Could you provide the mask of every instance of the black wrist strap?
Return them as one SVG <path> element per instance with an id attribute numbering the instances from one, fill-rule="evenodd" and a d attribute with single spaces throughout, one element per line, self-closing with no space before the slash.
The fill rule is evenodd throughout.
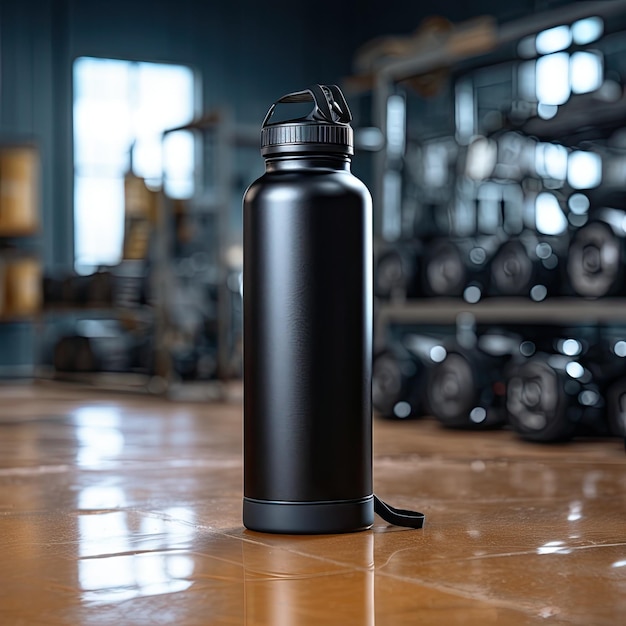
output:
<path id="1" fill-rule="evenodd" d="M 424 514 L 417 512 L 395 508 L 384 502 L 374 495 L 374 512 L 389 523 L 394 525 L 419 529 L 423 527 L 425 519 Z"/>

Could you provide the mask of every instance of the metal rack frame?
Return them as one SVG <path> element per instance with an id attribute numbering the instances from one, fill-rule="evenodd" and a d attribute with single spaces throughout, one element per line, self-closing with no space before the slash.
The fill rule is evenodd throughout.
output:
<path id="1" fill-rule="evenodd" d="M 431 72 L 438 69 L 452 67 L 461 63 L 472 63 L 474 69 L 489 65 L 489 55 L 504 52 L 507 47 L 532 34 L 568 22 L 595 16 L 609 18 L 626 13 L 626 0 L 602 0 L 594 2 L 590 1 L 567 6 L 500 25 L 489 17 L 470 21 L 455 27 L 439 46 L 409 56 L 394 58 L 381 63 L 372 77 L 373 83 L 373 122 L 382 131 L 384 146 L 387 142 L 387 100 L 393 92 L 393 86 L 400 81 Z M 382 178 L 387 165 L 387 154 L 384 149 L 374 154 L 374 196 L 375 218 L 378 222 L 383 209 Z"/>
<path id="2" fill-rule="evenodd" d="M 515 60 L 515 44 L 525 38 L 547 29 L 589 17 L 596 16 L 606 19 L 626 16 L 626 0 L 601 0 L 603 1 L 577 3 L 500 25 L 491 17 L 478 18 L 453 27 L 447 35 L 440 36 L 438 45 L 404 56 L 382 59 L 371 74 L 349 77 L 346 89 L 357 95 L 366 89 L 372 93 L 372 116 L 374 125 L 380 129 L 383 139 L 383 146 L 387 146 L 387 100 L 394 93 L 395 85 L 401 81 L 442 69 L 470 71 L 492 66 L 495 58 L 498 63 Z M 377 306 L 375 332 L 377 344 L 383 344 L 385 327 L 391 324 L 456 324 L 460 315 L 467 313 L 479 323 L 586 323 L 623 322 L 626 318 L 626 298 L 604 298 L 600 301 L 573 297 L 555 297 L 543 302 L 532 302 L 523 298 L 493 297 L 471 305 L 459 298 L 426 298 L 404 301 L 381 301 Z M 373 187 L 375 223 L 381 224 L 384 210 L 383 177 L 389 166 L 388 151 L 384 148 L 373 154 Z"/>
<path id="3" fill-rule="evenodd" d="M 229 341 L 232 331 L 232 314 L 229 289 L 227 283 L 226 246 L 229 236 L 229 220 L 234 184 L 233 165 L 236 149 L 240 147 L 257 147 L 259 139 L 258 128 L 235 123 L 230 110 L 220 109 L 208 113 L 186 124 L 164 131 L 162 138 L 173 132 L 190 131 L 199 136 L 203 146 L 208 139 L 212 138 L 219 157 L 214 164 L 213 181 L 207 180 L 206 162 L 201 164 L 203 169 L 200 178 L 205 188 L 212 182 L 215 191 L 209 199 L 204 197 L 204 210 L 215 214 L 217 219 L 216 253 L 218 261 L 217 344 L 217 376 L 220 381 L 231 379 Z M 155 331 L 160 352 L 158 357 L 168 373 L 172 371 L 165 338 L 172 324 L 167 316 L 165 294 L 170 293 L 173 279 L 171 272 L 171 238 L 167 224 L 171 215 L 171 202 L 163 193 L 158 207 L 153 281 L 153 292 L 156 296 L 155 305 Z"/>

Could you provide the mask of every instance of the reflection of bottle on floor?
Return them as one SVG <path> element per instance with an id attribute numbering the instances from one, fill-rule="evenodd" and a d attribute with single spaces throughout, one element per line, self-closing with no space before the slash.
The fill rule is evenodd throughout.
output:
<path id="1" fill-rule="evenodd" d="M 333 556 L 333 563 L 307 556 L 300 550 L 296 553 L 292 551 L 293 545 L 291 540 L 281 537 L 273 538 L 270 546 L 255 541 L 242 541 L 244 576 L 244 623 L 252 625 L 261 624 L 270 624 L 274 626 L 300 626 L 325 623 L 328 607 L 332 607 L 333 615 L 332 623 L 365 626 L 375 626 L 374 596 L 374 535 L 370 533 L 359 533 L 351 537 L 348 552 L 341 554 L 341 547 L 346 545 L 344 541 L 336 543 L 334 538 L 320 539 L 328 542 L 327 549 Z M 316 548 L 317 554 L 324 550 L 323 543 Z M 337 561 L 345 561 L 345 566 L 340 565 Z M 346 588 L 351 590 L 346 596 Z"/>

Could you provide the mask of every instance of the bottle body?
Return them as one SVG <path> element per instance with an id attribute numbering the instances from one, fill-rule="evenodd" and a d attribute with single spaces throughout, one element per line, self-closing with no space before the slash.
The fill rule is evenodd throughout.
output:
<path id="1" fill-rule="evenodd" d="M 366 187 L 350 173 L 348 158 L 288 157 L 269 160 L 266 174 L 250 186 L 244 198 L 244 526 L 267 532 L 304 533 L 344 532 L 368 528 L 373 522 L 371 406 L 372 265 L 371 200 Z"/>

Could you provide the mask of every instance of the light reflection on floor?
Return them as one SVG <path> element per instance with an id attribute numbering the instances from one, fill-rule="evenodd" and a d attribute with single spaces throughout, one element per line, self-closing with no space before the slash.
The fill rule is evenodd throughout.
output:
<path id="1" fill-rule="evenodd" d="M 377 518 L 373 531 L 348 535 L 301 537 L 263 535 L 242 529 L 241 405 L 171 404 L 154 399 L 36 389 L 0 388 L 0 625 L 120 624 L 288 626 L 408 626 L 414 623 L 525 626 L 537 623 L 615 626 L 626 612 L 626 460 L 621 440 L 576 441 L 564 446 L 536 446 L 520 442 L 508 431 L 476 433 L 444 431 L 431 421 L 375 422 L 375 490 L 395 506 L 421 509 L 428 515 L 425 529 L 416 531 L 391 527 Z"/>
<path id="2" fill-rule="evenodd" d="M 124 437 L 120 429 L 121 418 L 119 409 L 114 406 L 85 406 L 74 410 L 73 417 L 76 424 L 76 435 L 78 439 L 77 457 L 76 461 L 79 466 L 86 467 L 97 467 L 106 461 L 112 461 L 121 453 L 124 447 Z"/>
<path id="3" fill-rule="evenodd" d="M 106 503 L 124 507 L 124 495 L 121 489 L 113 487 L 91 487 L 84 490 L 79 496 L 79 549 L 78 566 L 79 580 L 84 600 L 103 603 L 116 602 L 140 596 L 149 596 L 179 592 L 189 588 L 193 584 L 194 560 L 187 552 L 195 532 L 193 524 L 194 511 L 177 508 L 165 509 L 162 516 L 148 516 L 130 511 L 108 510 L 100 505 Z M 176 521 L 181 513 L 184 524 Z"/>

